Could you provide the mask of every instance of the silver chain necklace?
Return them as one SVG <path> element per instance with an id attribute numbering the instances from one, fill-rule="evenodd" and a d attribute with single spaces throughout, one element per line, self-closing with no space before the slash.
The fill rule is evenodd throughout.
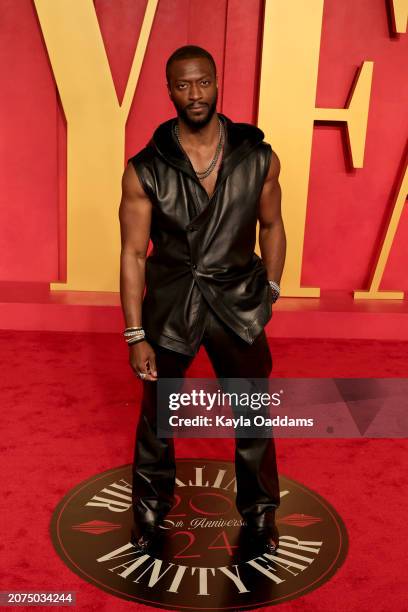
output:
<path id="1" fill-rule="evenodd" d="M 224 135 L 224 131 L 223 124 L 218 117 L 219 131 L 219 139 L 214 156 L 209 165 L 204 171 L 198 171 L 193 167 L 196 174 L 199 180 L 202 180 L 209 176 L 214 169 L 216 165 L 220 155 L 225 139 Z M 178 143 L 183 152 L 187 155 L 182 145 L 179 134 L 179 128 L 177 123 L 175 123 L 174 128 L 174 132 Z"/>

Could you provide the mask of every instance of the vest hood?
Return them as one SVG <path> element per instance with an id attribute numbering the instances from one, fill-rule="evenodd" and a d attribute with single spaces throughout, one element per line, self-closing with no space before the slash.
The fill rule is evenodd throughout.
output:
<path id="1" fill-rule="evenodd" d="M 224 124 L 226 135 L 222 165 L 220 171 L 223 177 L 229 174 L 238 163 L 255 147 L 264 140 L 264 134 L 262 130 L 255 126 L 247 123 L 235 123 L 222 113 L 217 113 Z M 173 118 L 157 126 L 149 145 L 153 147 L 160 156 L 169 164 L 184 172 L 196 180 L 198 180 L 189 161 L 179 146 L 173 132 L 173 128 L 178 118 Z"/>

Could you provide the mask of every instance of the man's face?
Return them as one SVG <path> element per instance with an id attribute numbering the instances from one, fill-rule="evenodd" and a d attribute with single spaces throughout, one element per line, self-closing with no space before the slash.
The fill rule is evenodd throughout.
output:
<path id="1" fill-rule="evenodd" d="M 177 60 L 170 65 L 169 75 L 168 92 L 179 117 L 188 125 L 192 128 L 200 128 L 205 126 L 210 120 L 216 110 L 217 98 L 217 82 L 212 65 L 208 59 L 203 57 L 189 59 Z"/>

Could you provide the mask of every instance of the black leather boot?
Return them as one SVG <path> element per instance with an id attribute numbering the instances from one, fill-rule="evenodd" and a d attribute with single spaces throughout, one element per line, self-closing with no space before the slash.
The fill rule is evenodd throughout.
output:
<path id="1" fill-rule="evenodd" d="M 252 549 L 262 552 L 266 552 L 270 554 L 275 554 L 279 546 L 279 532 L 275 520 L 275 510 L 269 510 L 262 514 L 261 519 L 258 515 L 256 523 L 252 523 L 247 521 L 246 530 L 247 537 L 250 543 Z"/>
<path id="2" fill-rule="evenodd" d="M 146 553 L 152 553 L 157 552 L 161 545 L 162 544 L 163 532 L 159 527 L 151 527 L 142 531 L 140 529 L 136 529 L 133 525 L 131 532 L 130 541 L 135 547 L 137 552 Z"/>

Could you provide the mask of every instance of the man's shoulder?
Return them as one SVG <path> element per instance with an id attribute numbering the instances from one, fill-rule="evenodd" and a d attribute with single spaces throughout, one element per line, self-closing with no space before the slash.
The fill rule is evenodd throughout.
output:
<path id="1" fill-rule="evenodd" d="M 266 177 L 270 167 L 274 156 L 274 152 L 270 143 L 265 138 L 265 133 L 257 126 L 250 123 L 238 122 L 232 124 L 231 134 L 233 139 L 237 142 L 238 147 L 240 142 L 248 151 L 248 159 L 256 160 L 256 162 L 263 169 L 264 177 Z"/>
<path id="2" fill-rule="evenodd" d="M 172 126 L 175 120 L 174 117 L 159 124 L 153 132 L 152 137 L 144 147 L 128 160 L 132 162 L 135 166 L 148 165 L 153 162 L 158 161 L 162 161 L 166 159 L 166 154 L 170 152 L 174 144 L 171 137 L 172 131 Z"/>
<path id="3" fill-rule="evenodd" d="M 155 149 L 152 144 L 150 140 L 144 147 L 135 154 L 127 159 L 128 163 L 132 163 L 135 167 L 143 164 L 147 164 L 153 161 L 156 155 Z"/>
<path id="4" fill-rule="evenodd" d="M 229 134 L 232 144 L 239 144 L 245 142 L 251 145 L 257 145 L 255 150 L 265 153 L 269 153 L 271 149 L 271 145 L 266 141 L 264 132 L 257 126 L 251 123 L 245 122 L 237 122 L 233 121 L 224 115 L 224 117 L 227 123 Z"/>

